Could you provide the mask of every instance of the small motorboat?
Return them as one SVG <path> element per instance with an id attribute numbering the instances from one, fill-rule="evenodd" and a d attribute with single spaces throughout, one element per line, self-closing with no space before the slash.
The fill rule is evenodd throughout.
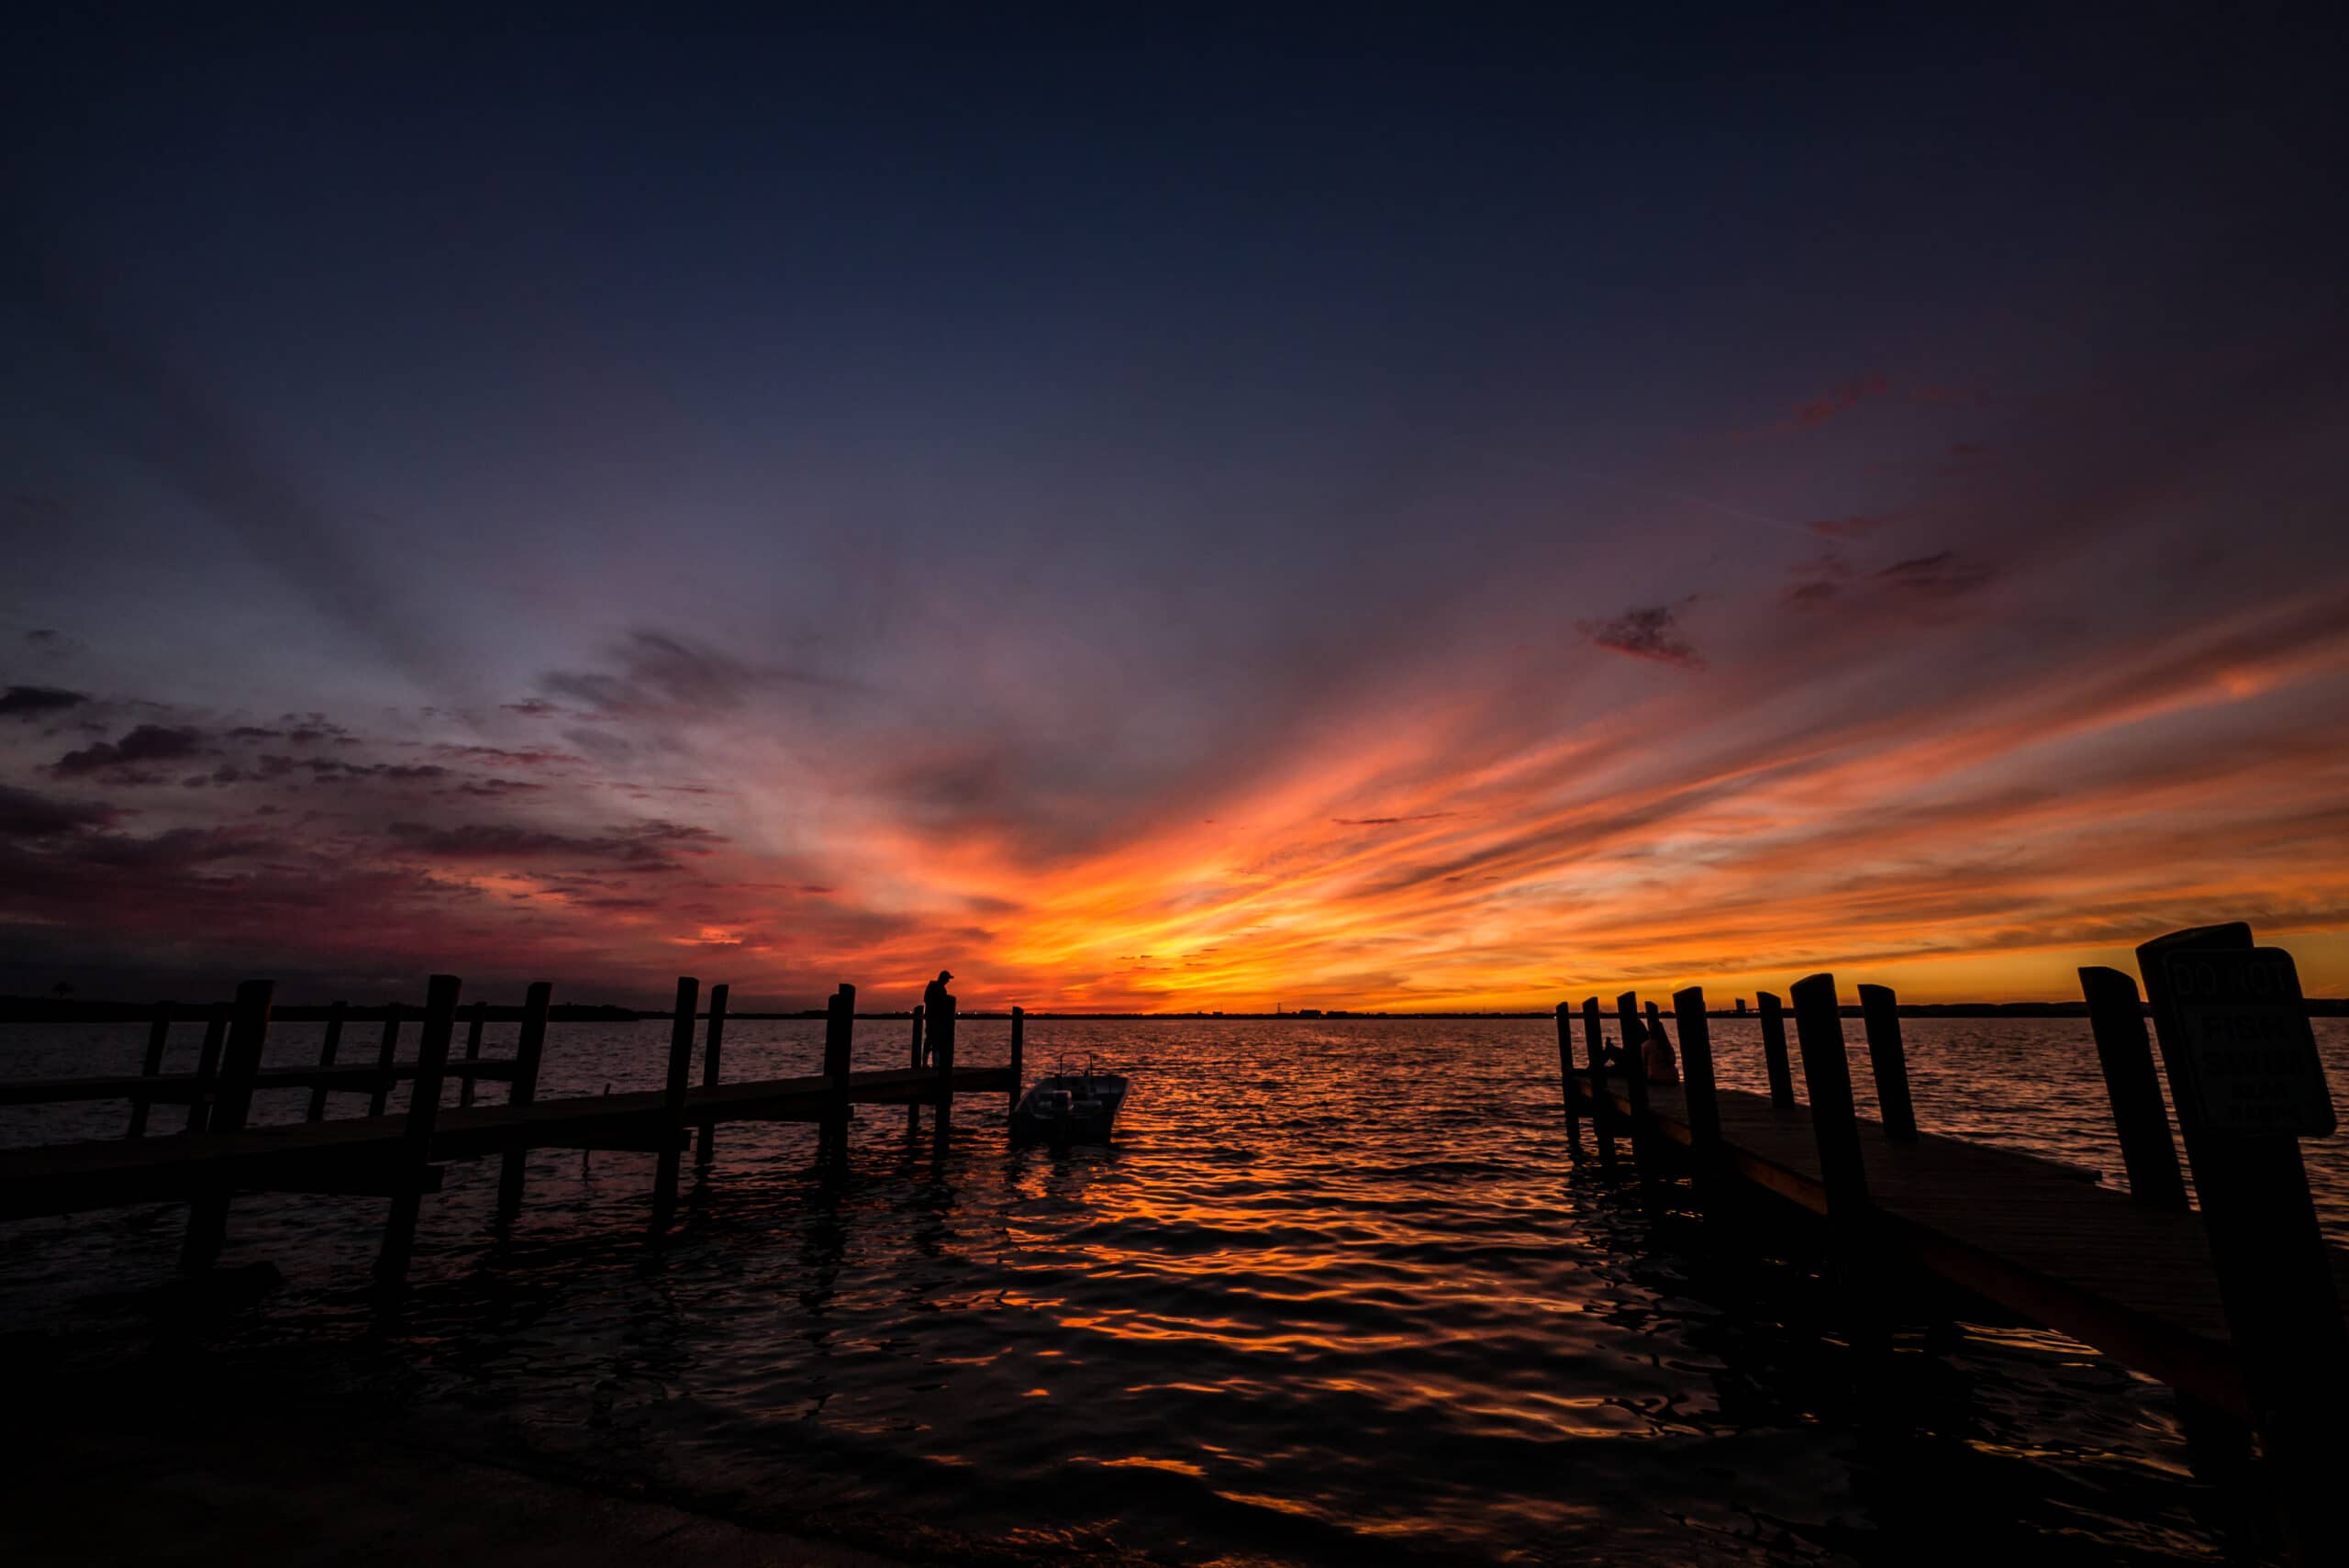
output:
<path id="1" fill-rule="evenodd" d="M 1122 1075 L 1097 1073 L 1089 1060 L 1083 1074 L 1062 1073 L 1043 1077 L 1027 1091 L 1010 1115 L 1010 1131 L 1015 1141 L 1049 1141 L 1057 1147 L 1072 1143 L 1105 1143 L 1110 1140 L 1114 1121 L 1129 1090 L 1129 1080 Z"/>

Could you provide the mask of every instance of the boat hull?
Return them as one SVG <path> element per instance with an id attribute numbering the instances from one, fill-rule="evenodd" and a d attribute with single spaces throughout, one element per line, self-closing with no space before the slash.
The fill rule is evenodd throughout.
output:
<path id="1" fill-rule="evenodd" d="M 1127 1093 L 1127 1080 L 1115 1074 L 1049 1075 L 1029 1090 L 1010 1115 L 1010 1134 L 1015 1142 L 1047 1142 L 1059 1146 L 1079 1143 L 1097 1144 L 1110 1142 L 1116 1119 Z"/>

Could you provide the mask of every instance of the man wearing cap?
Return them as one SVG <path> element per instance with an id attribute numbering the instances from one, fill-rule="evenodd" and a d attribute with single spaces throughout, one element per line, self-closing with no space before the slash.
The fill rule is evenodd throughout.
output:
<path id="1" fill-rule="evenodd" d="M 923 1041 L 923 1065 L 929 1065 L 934 1054 L 938 1020 L 943 1017 L 952 1004 L 945 984 L 953 977 L 951 972 L 941 969 L 937 978 L 927 984 L 923 996 L 923 1006 L 926 1018 L 930 1022 Z"/>

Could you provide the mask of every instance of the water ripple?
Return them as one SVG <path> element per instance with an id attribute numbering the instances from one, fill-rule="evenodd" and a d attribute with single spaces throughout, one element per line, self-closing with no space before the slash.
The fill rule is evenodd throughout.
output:
<path id="1" fill-rule="evenodd" d="M 1030 1059 L 1097 1051 L 1138 1079 L 1116 1149 L 1009 1151 L 996 1096 L 957 1106 L 951 1139 L 898 1109 L 864 1110 L 845 1167 L 819 1167 L 807 1127 L 729 1125 L 665 1246 L 646 1245 L 649 1157 L 536 1153 L 524 1218 L 505 1237 L 490 1224 L 495 1167 L 457 1166 L 426 1216 L 408 1310 L 379 1319 L 362 1288 L 381 1204 L 306 1196 L 239 1200 L 229 1262 L 269 1259 L 286 1286 L 217 1327 L 215 1348 L 262 1385 L 391 1397 L 615 1474 L 790 1512 L 882 1510 L 1041 1556 L 1112 1543 L 1181 1561 L 1246 1562 L 1888 1562 L 2006 1553 L 2036 1562 L 2201 1562 L 2218 1552 L 2165 1392 L 2044 1331 L 1915 1313 L 1887 1351 L 1850 1349 L 1797 1235 L 1707 1231 L 1676 1187 L 1648 1193 L 1566 1159 L 1548 1023 L 1036 1024 Z M 2075 1022 L 1909 1023 L 1919 1118 L 1928 1127 L 2073 1159 L 2119 1179 L 2092 1050 Z M 0 1322 L 83 1354 L 125 1353 L 147 1330 L 134 1294 L 171 1275 L 181 1215 L 151 1208 L 0 1227 Z M 549 1095 L 657 1084 L 664 1028 L 566 1026 L 551 1041 Z M 121 1071 L 137 1062 L 142 1030 L 0 1031 L 0 1073 Z M 821 1025 L 739 1023 L 729 1036 L 732 1074 L 810 1071 Z M 59 1106 L 0 1120 L 6 1142 L 117 1133 L 117 1108 Z M 2336 1141 L 2309 1146 L 2327 1229 L 2349 1235 L 2349 1187 Z M 1730 1085 L 1763 1086 L 1751 1026 L 1720 1021 L 1716 1047 Z M 315 1038 L 296 1025 L 273 1037 L 273 1061 L 309 1060 Z M 965 1024 L 970 1059 L 1000 1057 L 1000 1025 Z M 860 1065 L 895 1065 L 897 1030 L 879 1026 Z M 2319 1028 L 2335 1074 L 2349 1067 L 2349 1031 Z M 299 1117 L 298 1095 L 263 1102 L 264 1118 Z"/>

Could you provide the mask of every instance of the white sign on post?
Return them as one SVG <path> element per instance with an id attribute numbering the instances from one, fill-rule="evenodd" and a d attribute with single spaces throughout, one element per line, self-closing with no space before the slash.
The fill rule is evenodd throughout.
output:
<path id="1" fill-rule="evenodd" d="M 2281 948 L 2184 951 L 2165 955 L 2165 966 L 2178 1020 L 2185 1065 L 2204 1125 L 2219 1132 L 2323 1135 L 2335 1130 L 2335 1116 L 2292 959 Z"/>

